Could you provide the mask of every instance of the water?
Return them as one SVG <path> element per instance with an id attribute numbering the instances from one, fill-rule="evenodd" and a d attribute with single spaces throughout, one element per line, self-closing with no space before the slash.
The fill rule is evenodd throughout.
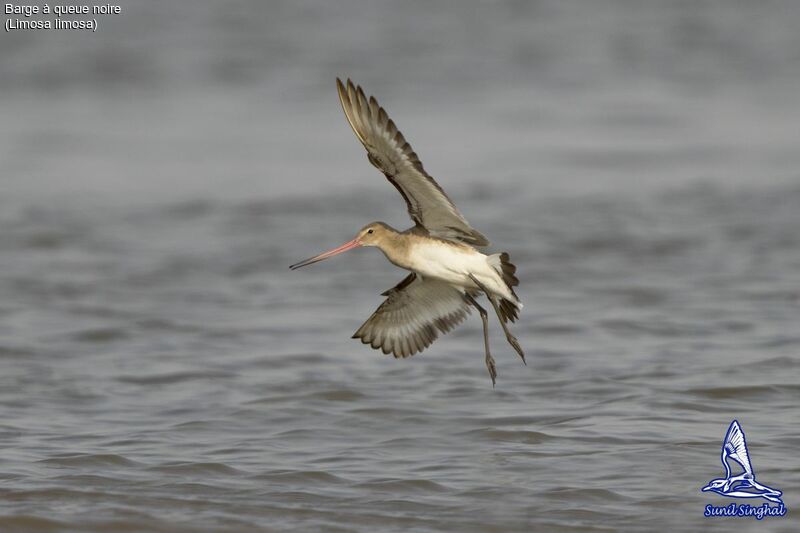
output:
<path id="1" fill-rule="evenodd" d="M 461 4 L 460 10 L 412 5 L 242 3 L 229 9 L 211 3 L 123 4 L 124 14 L 106 21 L 96 34 L 2 34 L 0 151 L 0 531 L 267 531 L 271 530 L 644 531 L 659 528 L 794 531 L 800 500 L 800 408 L 800 198 L 798 4 L 658 3 Z M 420 355 L 396 361 L 348 338 L 382 300 L 378 295 L 405 276 L 374 250 L 363 250 L 292 273 L 287 265 L 351 238 L 364 223 L 380 218 L 397 227 L 409 226 L 399 195 L 370 167 L 338 108 L 333 79 L 350 75 L 382 100 L 425 164 L 473 224 L 518 264 L 524 313 L 513 329 L 529 356 L 524 368 L 492 319 L 492 344 L 500 375 L 494 390 L 484 366 L 480 320 L 475 316 Z M 742 423 L 759 480 L 784 491 L 788 517 L 731 521 L 701 517 L 706 503 L 729 503 L 698 489 L 722 473 L 718 448 L 732 418 Z"/>

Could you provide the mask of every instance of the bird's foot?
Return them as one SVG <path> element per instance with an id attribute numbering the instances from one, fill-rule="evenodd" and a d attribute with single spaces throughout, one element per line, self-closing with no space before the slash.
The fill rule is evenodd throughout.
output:
<path id="1" fill-rule="evenodd" d="M 495 387 L 497 374 L 495 362 L 494 358 L 490 355 L 487 355 L 486 360 L 486 365 L 493 384 L 493 388 Z"/>
<path id="2" fill-rule="evenodd" d="M 524 364 L 527 366 L 527 364 L 524 353 L 518 341 L 514 336 L 509 334 L 507 337 L 508 342 L 514 349 L 521 358 Z"/>

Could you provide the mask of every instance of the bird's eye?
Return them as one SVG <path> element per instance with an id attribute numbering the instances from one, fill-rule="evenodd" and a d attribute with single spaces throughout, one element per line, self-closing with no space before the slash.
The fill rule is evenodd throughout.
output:
<path id="1" fill-rule="evenodd" d="M 369 229 L 367 232 L 368 234 L 372 234 L 373 233 L 373 229 Z"/>

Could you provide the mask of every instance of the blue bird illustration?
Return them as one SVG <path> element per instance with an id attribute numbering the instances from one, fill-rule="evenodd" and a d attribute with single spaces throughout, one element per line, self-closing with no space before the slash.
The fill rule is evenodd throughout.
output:
<path id="1" fill-rule="evenodd" d="M 727 497 L 742 498 L 762 498 L 775 503 L 783 503 L 781 499 L 782 491 L 764 485 L 756 481 L 754 472 L 750 460 L 744 433 L 738 421 L 734 420 L 729 427 L 722 445 L 721 459 L 726 471 L 726 477 L 712 480 L 701 490 L 704 492 L 711 491 Z M 741 474 L 733 476 L 728 459 L 732 460 L 740 465 L 743 470 Z"/>

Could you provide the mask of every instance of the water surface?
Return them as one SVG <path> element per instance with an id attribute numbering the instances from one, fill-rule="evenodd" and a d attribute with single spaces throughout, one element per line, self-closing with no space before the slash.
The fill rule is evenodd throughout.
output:
<path id="1" fill-rule="evenodd" d="M 4 531 L 258 531 L 285 530 L 624 531 L 722 529 L 794 531 L 800 502 L 800 408 L 800 180 L 797 3 L 760 4 L 585 2 L 466 4 L 457 12 L 443 7 L 297 2 L 223 8 L 211 3 L 135 4 L 92 35 L 4 34 L 0 68 L 2 123 L 0 127 L 0 444 L 0 529 Z M 422 354 L 396 361 L 349 338 L 403 274 L 374 250 L 362 250 L 292 273 L 287 265 L 349 239 L 360 226 L 377 218 L 401 228 L 409 224 L 400 197 L 369 164 L 341 114 L 332 81 L 350 75 L 380 98 L 425 163 L 469 219 L 518 265 L 525 311 L 513 330 L 529 356 L 524 367 L 493 320 L 491 340 L 500 375 L 494 390 L 484 366 L 480 320 L 475 316 Z M 733 418 L 742 423 L 760 482 L 782 489 L 791 514 L 783 519 L 725 521 L 702 518 L 704 505 L 729 503 L 698 490 L 721 474 L 719 445 Z"/>

